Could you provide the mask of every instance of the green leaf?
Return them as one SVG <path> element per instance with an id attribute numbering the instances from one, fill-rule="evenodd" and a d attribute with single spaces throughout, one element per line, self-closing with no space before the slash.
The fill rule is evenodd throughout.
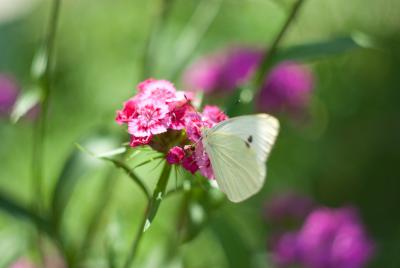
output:
<path id="1" fill-rule="evenodd" d="M 156 214 L 161 203 L 161 202 L 166 194 L 166 189 L 170 175 L 171 167 L 172 166 L 165 161 L 164 162 L 164 167 L 152 196 L 147 213 L 147 215 L 143 230 L 143 232 L 147 230 L 150 226 L 155 217 Z"/>
<path id="2" fill-rule="evenodd" d="M 52 208 L 52 214 L 54 225 L 58 228 L 61 222 L 62 217 L 71 195 L 74 190 L 76 185 L 80 178 L 99 167 L 102 162 L 92 157 L 81 150 L 74 149 L 67 159 L 57 180 L 53 193 L 51 206 Z M 110 148 L 115 148 L 118 143 L 116 139 L 110 136 L 101 135 L 96 133 L 88 136 L 82 140 L 82 144 L 90 151 L 96 154 L 101 154 L 104 152 L 110 152 Z"/>
<path id="3" fill-rule="evenodd" d="M 341 37 L 333 39 L 320 42 L 311 43 L 294 46 L 286 48 L 278 49 L 275 55 L 273 58 L 272 62 L 276 63 L 285 60 L 289 60 L 310 61 L 330 56 L 333 56 L 351 51 L 362 47 L 360 45 L 353 37 Z"/>
<path id="4" fill-rule="evenodd" d="M 47 50 L 45 46 L 41 46 L 36 53 L 33 59 L 31 67 L 31 73 L 33 80 L 37 80 L 41 79 L 44 75 L 48 66 L 48 59 Z"/>
<path id="5" fill-rule="evenodd" d="M 0 209 L 12 216 L 19 219 L 29 221 L 35 225 L 41 230 L 46 233 L 50 234 L 51 232 L 50 226 L 47 220 L 29 209 L 20 204 L 12 198 L 7 195 L 7 194 L 0 192 Z"/>
<path id="6" fill-rule="evenodd" d="M 217 16 L 222 6 L 224 0 L 211 0 L 207 1 L 200 1 L 194 12 L 182 32 L 177 39 L 174 48 L 175 53 L 173 62 L 175 62 L 173 66 L 169 68 L 170 73 L 166 76 L 171 78 L 171 80 L 176 80 L 179 74 L 187 63 L 200 43 Z"/>
<path id="7" fill-rule="evenodd" d="M 22 93 L 18 98 L 15 104 L 11 113 L 11 120 L 14 124 L 15 123 L 23 116 L 28 112 L 34 107 L 39 104 L 41 100 L 42 92 L 38 86 L 36 86 Z"/>
<path id="8" fill-rule="evenodd" d="M 292 46 L 285 48 L 278 48 L 267 60 L 264 72 L 257 77 L 258 83 L 262 83 L 265 78 L 263 74 L 268 74 L 272 67 L 283 61 L 291 60 L 303 62 L 308 62 L 322 59 L 327 57 L 334 56 L 355 50 L 364 47 L 371 47 L 371 42 L 367 44 L 365 35 L 357 34 L 358 38 L 354 37 L 355 36 L 340 37 L 328 40 Z M 254 86 L 254 90 L 259 90 L 259 86 Z M 359 37 L 363 35 L 363 39 Z M 365 40 L 363 42 L 359 40 Z"/>
<path id="9" fill-rule="evenodd" d="M 120 160 L 116 159 L 109 158 L 107 157 L 102 157 L 104 158 L 99 158 L 108 161 L 109 161 L 115 165 L 116 167 L 120 168 L 136 183 L 146 196 L 148 200 L 149 198 L 150 200 L 150 192 L 141 180 L 136 174 L 127 164 Z M 151 161 L 155 160 L 154 159 L 150 159 L 145 161 L 138 165 L 141 166 L 150 162 Z"/>
<path id="10" fill-rule="evenodd" d="M 212 231 L 214 235 L 219 241 L 224 251 L 228 262 L 228 266 L 233 268 L 238 267 L 251 267 L 252 261 L 252 251 L 246 241 L 241 237 L 240 230 L 236 229 L 228 220 L 224 219 L 223 215 L 216 215 L 211 222 L 210 226 Z"/>

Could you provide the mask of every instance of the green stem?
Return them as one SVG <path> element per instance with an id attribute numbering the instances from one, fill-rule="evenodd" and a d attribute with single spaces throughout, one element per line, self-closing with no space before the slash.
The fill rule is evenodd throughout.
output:
<path id="1" fill-rule="evenodd" d="M 44 152 L 44 144 L 46 131 L 47 115 L 49 104 L 49 97 L 51 90 L 51 75 L 52 67 L 57 24 L 59 16 L 61 0 L 54 0 L 49 21 L 48 28 L 43 47 L 44 47 L 45 61 L 45 68 L 43 73 L 37 78 L 42 90 L 42 98 L 40 103 L 41 105 L 37 121 L 36 120 L 33 137 L 34 141 L 33 145 L 32 166 L 32 180 L 34 192 L 33 201 L 34 203 L 38 202 L 38 208 L 40 211 L 43 200 L 43 174 Z"/>
<path id="2" fill-rule="evenodd" d="M 257 73 L 255 77 L 255 82 L 256 88 L 260 88 L 268 71 L 270 66 L 271 60 L 276 52 L 279 45 L 281 41 L 287 32 L 291 23 L 292 23 L 305 0 L 297 0 L 293 6 L 291 11 L 285 22 L 277 35 L 274 40 L 269 50 L 264 53 L 260 66 Z"/>
<path id="3" fill-rule="evenodd" d="M 96 234 L 98 231 L 108 205 L 110 200 L 112 199 L 113 194 L 117 180 L 113 177 L 116 175 L 116 169 L 110 168 L 104 177 L 104 183 L 101 190 L 101 197 L 96 204 L 93 214 L 92 214 L 90 222 L 87 228 L 86 233 L 80 248 L 78 255 L 77 261 L 78 263 L 86 258 L 91 247 Z"/>
<path id="4" fill-rule="evenodd" d="M 142 238 L 143 234 L 150 226 L 155 217 L 162 200 L 165 197 L 166 189 L 170 175 L 171 167 L 166 161 L 164 167 L 161 174 L 155 189 L 152 197 L 148 202 L 144 215 L 135 235 L 129 254 L 124 265 L 124 268 L 130 268 L 135 257 L 137 253 L 138 247 Z"/>
<path id="5" fill-rule="evenodd" d="M 33 195 L 32 206 L 40 213 L 44 204 L 43 188 L 44 148 L 46 129 L 48 107 L 49 105 L 49 97 L 51 89 L 51 74 L 54 50 L 54 46 L 57 24 L 59 18 L 60 6 L 61 0 L 54 0 L 52 6 L 48 27 L 43 45 L 44 61 L 44 70 L 36 78 L 42 90 L 39 115 L 34 127 L 33 134 L 32 165 L 32 183 Z M 40 229 L 37 229 L 37 240 L 39 253 L 43 265 L 44 255 L 42 245 L 43 241 Z"/>
<path id="6" fill-rule="evenodd" d="M 141 181 L 130 167 L 122 161 L 117 159 L 107 158 L 102 158 L 114 163 L 114 165 L 124 170 L 132 180 L 136 183 L 146 196 L 147 199 L 150 200 L 150 194 L 147 188 L 142 181 Z"/>
<path id="7" fill-rule="evenodd" d="M 172 68 L 171 73 L 167 76 L 174 82 L 178 77 L 183 68 L 187 63 L 200 43 L 217 16 L 221 8 L 222 4 L 224 0 L 206 0 L 204 1 L 200 1 L 198 5 L 192 15 L 182 32 L 178 38 L 174 49 L 177 53 L 173 61 L 175 64 Z"/>

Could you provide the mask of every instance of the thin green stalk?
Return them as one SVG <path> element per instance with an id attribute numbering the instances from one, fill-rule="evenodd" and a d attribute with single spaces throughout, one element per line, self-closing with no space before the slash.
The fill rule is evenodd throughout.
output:
<path id="1" fill-rule="evenodd" d="M 260 88 L 268 71 L 270 66 L 271 60 L 276 52 L 279 45 L 296 16 L 305 0 L 297 0 L 293 6 L 290 13 L 287 18 L 285 22 L 275 38 L 269 50 L 264 53 L 260 66 L 256 74 L 255 78 L 255 82 L 256 88 Z"/>
<path id="2" fill-rule="evenodd" d="M 44 148 L 46 129 L 48 107 L 49 105 L 49 97 L 51 90 L 51 75 L 53 59 L 55 38 L 56 36 L 57 23 L 59 19 L 60 8 L 61 0 L 53 0 L 51 12 L 43 46 L 42 51 L 44 58 L 44 67 L 43 72 L 37 74 L 36 81 L 40 86 L 42 91 L 41 94 L 41 98 L 39 115 L 34 127 L 33 134 L 32 165 L 32 180 L 33 198 L 32 202 L 33 208 L 37 210 L 40 215 L 44 201 L 43 188 Z M 42 248 L 43 239 L 42 238 L 41 231 L 37 228 L 37 236 L 38 250 L 43 264 L 44 254 Z"/>
<path id="3" fill-rule="evenodd" d="M 115 187 L 117 181 L 114 177 L 116 174 L 116 169 L 111 167 L 104 177 L 104 183 L 101 189 L 101 197 L 96 204 L 93 214 L 91 215 L 91 219 L 89 224 L 84 238 L 78 254 L 77 263 L 85 259 L 90 249 L 96 234 L 99 229 L 101 221 L 104 216 L 104 212 L 106 211 L 109 202 L 112 198 Z"/>
<path id="4" fill-rule="evenodd" d="M 150 196 L 151 198 L 149 191 L 143 182 L 141 181 L 130 167 L 122 161 L 117 159 L 107 158 L 102 158 L 114 163 L 114 165 L 124 170 L 128 175 L 139 187 L 143 192 L 148 200 L 150 200 Z"/>
<path id="5" fill-rule="evenodd" d="M 53 65 L 54 47 L 57 25 L 59 18 L 61 0 L 54 0 L 53 3 L 51 13 L 43 47 L 44 59 L 44 71 L 37 78 L 42 91 L 41 98 L 39 115 L 35 125 L 33 137 L 34 141 L 33 144 L 32 167 L 32 180 L 34 192 L 33 200 L 40 211 L 43 201 L 43 174 L 44 152 L 44 145 L 46 133 L 47 115 L 49 104 L 49 97 L 51 90 L 51 74 Z"/>
<path id="6" fill-rule="evenodd" d="M 151 19 L 151 24 L 148 39 L 147 37 L 146 43 L 144 48 L 142 66 L 142 72 L 139 78 L 141 79 L 152 75 L 152 67 L 155 63 L 155 59 L 157 58 L 157 52 L 155 47 L 157 44 L 157 40 L 161 32 L 161 29 L 165 22 L 169 14 L 174 0 L 157 0 L 160 2 L 154 6 L 156 6 Z"/>
<path id="7" fill-rule="evenodd" d="M 199 2 L 199 3 L 185 27 L 182 32 L 178 38 L 174 49 L 177 53 L 173 61 L 176 64 L 171 68 L 171 72 L 168 76 L 172 81 L 176 80 L 182 70 L 189 60 L 200 43 L 217 16 L 221 8 L 222 4 L 224 0 L 205 0 Z"/>
<path id="8" fill-rule="evenodd" d="M 130 268 L 135 257 L 137 253 L 138 247 L 142 238 L 144 232 L 149 228 L 151 223 L 154 219 L 161 203 L 166 193 L 166 189 L 170 175 L 171 167 L 166 161 L 164 167 L 161 174 L 155 189 L 152 197 L 148 202 L 145 211 L 144 215 L 135 235 L 129 254 L 123 267 L 126 268 Z"/>

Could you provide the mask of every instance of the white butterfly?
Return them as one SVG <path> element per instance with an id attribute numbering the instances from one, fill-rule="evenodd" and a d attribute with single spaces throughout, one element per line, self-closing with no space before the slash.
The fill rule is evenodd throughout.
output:
<path id="1" fill-rule="evenodd" d="M 237 202 L 242 201 L 250 197 L 259 191 L 262 187 L 264 183 L 266 175 L 266 161 L 278 134 L 279 130 L 279 123 L 277 119 L 267 114 L 259 114 L 255 115 L 248 115 L 236 117 L 221 122 L 210 129 L 204 129 L 202 132 L 202 143 L 209 157 L 214 174 L 219 187 L 227 196 L 230 201 Z"/>

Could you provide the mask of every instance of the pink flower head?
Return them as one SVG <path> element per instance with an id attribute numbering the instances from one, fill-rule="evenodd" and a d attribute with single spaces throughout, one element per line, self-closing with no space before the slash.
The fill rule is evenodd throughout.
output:
<path id="1" fill-rule="evenodd" d="M 116 123 L 128 125 L 128 132 L 131 136 L 131 140 L 130 144 L 132 147 L 149 144 L 154 150 L 164 153 L 169 164 L 181 164 L 184 168 L 193 173 L 200 169 L 201 174 L 211 179 L 214 177 L 209 158 L 203 148 L 200 141 L 202 128 L 209 128 L 228 118 L 217 106 L 206 106 L 202 114 L 198 112 L 191 102 L 193 99 L 193 93 L 182 92 L 176 91 L 172 83 L 162 80 L 148 79 L 138 85 L 138 92 L 135 96 L 124 103 L 123 109 L 117 112 Z"/>
<path id="2" fill-rule="evenodd" d="M 298 237 L 297 233 L 292 232 L 288 232 L 283 234 L 277 238 L 275 242 L 273 243 L 271 251 L 272 251 L 272 261 L 279 267 L 289 267 L 294 264 L 298 263 L 300 260 L 299 251 L 297 243 Z"/>
<path id="3" fill-rule="evenodd" d="M 131 135 L 130 140 L 130 146 L 133 147 L 139 146 L 141 145 L 145 145 L 149 144 L 153 136 L 151 135 L 143 137 L 136 137 L 133 135 Z"/>
<path id="4" fill-rule="evenodd" d="M 148 79 L 138 85 L 138 90 L 142 97 L 147 98 L 159 99 L 159 100 L 163 99 L 164 100 L 174 98 L 176 90 L 174 86 L 171 82 L 164 80 L 162 80 Z"/>
<path id="5" fill-rule="evenodd" d="M 185 156 L 185 152 L 184 151 L 181 147 L 175 146 L 174 147 L 170 149 L 166 157 L 167 162 L 170 164 L 177 164 L 181 163 L 181 162 Z"/>
<path id="6" fill-rule="evenodd" d="M 12 109 L 17 99 L 19 92 L 19 88 L 15 80 L 10 76 L 2 74 L 0 74 L 0 115 L 3 115 L 8 116 Z"/>
<path id="7" fill-rule="evenodd" d="M 314 83 L 314 78 L 310 70 L 304 66 L 297 63 L 288 61 L 289 62 L 284 62 L 275 67 L 267 77 L 257 99 L 257 104 L 258 110 L 266 112 L 273 112 L 285 110 L 292 111 L 292 112 L 301 111 L 308 104 L 310 96 Z"/>
<path id="8" fill-rule="evenodd" d="M 271 223 L 280 228 L 296 227 L 301 224 L 308 214 L 311 212 L 315 205 L 313 200 L 308 196 L 300 194 L 295 192 L 288 191 L 276 195 L 266 202 L 264 209 L 264 216 L 266 221 Z"/>
<path id="9" fill-rule="evenodd" d="M 302 261 L 307 267 L 318 268 L 333 268 L 337 267 L 350 268 L 362 268 L 373 255 L 373 244 L 369 239 L 361 223 L 358 215 L 354 208 L 331 209 L 327 208 L 319 208 L 312 212 L 308 217 L 299 233 L 298 240 L 298 244 L 302 257 Z"/>
<path id="10" fill-rule="evenodd" d="M 204 128 L 204 120 L 203 122 L 201 115 L 198 113 L 194 112 L 192 113 L 188 113 L 186 117 L 185 116 L 186 133 L 189 139 L 193 142 L 197 142 L 201 137 L 201 130 L 203 126 Z"/>
<path id="11" fill-rule="evenodd" d="M 170 81 L 162 80 L 148 79 L 138 85 L 139 97 L 142 99 L 151 99 L 164 102 L 169 105 L 172 110 L 177 107 L 181 107 L 193 99 L 193 94 L 180 91 L 176 91 L 175 87 Z"/>
<path id="12" fill-rule="evenodd" d="M 184 168 L 193 174 L 198 170 L 199 170 L 199 168 L 193 155 L 193 154 L 184 158 L 182 162 L 182 167 Z"/>
<path id="13" fill-rule="evenodd" d="M 196 91 L 203 91 L 206 93 L 210 93 L 216 90 L 218 83 L 220 75 L 223 59 L 224 61 L 224 55 L 220 54 L 212 54 L 200 59 L 193 64 L 188 68 L 184 74 L 183 80 L 185 85 L 189 88 Z"/>
<path id="14" fill-rule="evenodd" d="M 189 67 L 183 76 L 184 84 L 189 88 L 206 92 L 204 93 L 227 92 L 234 90 L 248 79 L 258 65 L 262 57 L 262 51 L 253 48 L 239 47 L 232 48 L 229 48 L 202 58 Z"/>
<path id="15" fill-rule="evenodd" d="M 191 105 L 187 104 L 184 105 L 179 107 L 174 108 L 170 113 L 171 121 L 171 123 L 170 128 L 176 130 L 180 130 L 185 128 L 186 124 L 186 117 L 187 113 L 195 111 L 193 107 Z"/>
<path id="16" fill-rule="evenodd" d="M 199 168 L 201 174 L 205 177 L 209 179 L 214 179 L 214 174 L 209 157 L 204 149 L 202 142 L 199 142 L 195 150 L 195 159 L 196 163 Z"/>
<path id="17" fill-rule="evenodd" d="M 132 135 L 139 137 L 145 137 L 162 133 L 167 131 L 167 129 L 170 123 L 170 119 L 168 115 L 169 111 L 168 105 L 160 101 L 148 99 L 147 100 L 143 100 L 137 104 L 136 108 L 137 116 L 133 117 L 128 123 L 128 132 Z"/>
<path id="18" fill-rule="evenodd" d="M 211 124 L 211 126 L 212 126 L 218 123 L 227 119 L 228 119 L 228 116 L 216 106 L 208 105 L 206 105 L 203 110 L 202 116 L 203 114 L 203 120 Z"/>
<path id="19" fill-rule="evenodd" d="M 118 110 L 117 113 L 116 120 L 118 124 L 128 123 L 136 114 L 136 107 L 137 99 L 133 98 L 125 102 L 122 110 Z"/>

